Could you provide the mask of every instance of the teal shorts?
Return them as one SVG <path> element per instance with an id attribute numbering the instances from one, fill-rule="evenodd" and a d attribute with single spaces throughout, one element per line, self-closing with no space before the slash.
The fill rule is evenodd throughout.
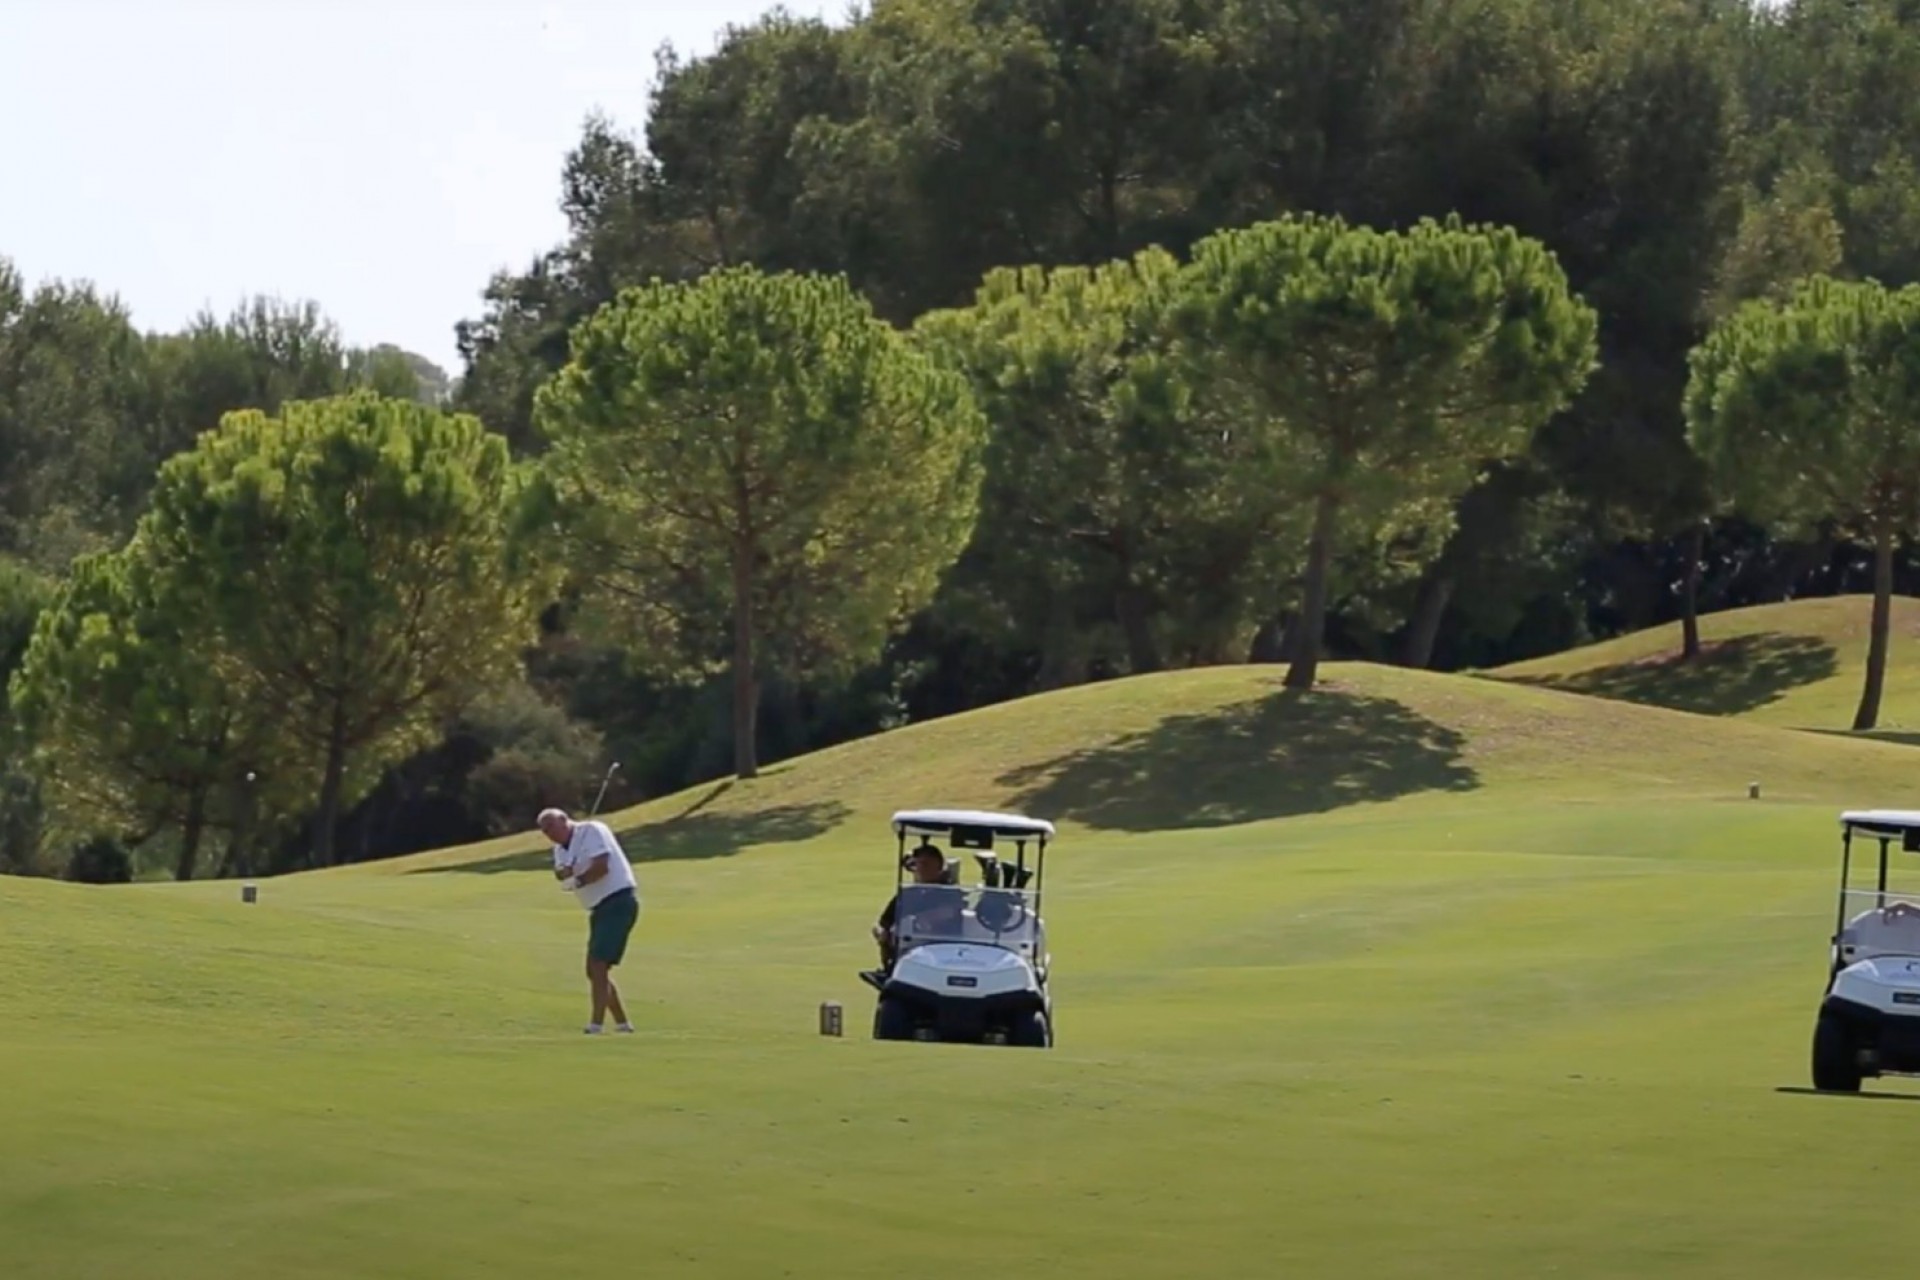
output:
<path id="1" fill-rule="evenodd" d="M 590 912 L 587 954 L 589 959 L 602 962 L 611 966 L 618 965 L 624 956 L 629 937 L 639 915 L 639 903 L 632 889 L 623 889 L 594 906 Z"/>

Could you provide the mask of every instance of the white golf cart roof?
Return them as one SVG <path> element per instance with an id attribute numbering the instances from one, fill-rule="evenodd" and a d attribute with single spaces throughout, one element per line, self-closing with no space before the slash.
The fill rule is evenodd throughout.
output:
<path id="1" fill-rule="evenodd" d="M 1859 810 L 1842 812 L 1841 821 L 1844 828 L 1873 835 L 1893 838 L 1906 836 L 1911 833 L 1920 833 L 1920 810 Z"/>
<path id="2" fill-rule="evenodd" d="M 901 810 L 893 815 L 892 824 L 897 833 L 946 834 L 957 828 L 988 829 L 996 836 L 1015 838 L 1053 837 L 1056 829 L 1051 822 L 1019 815 L 984 811 L 949 809 Z"/>

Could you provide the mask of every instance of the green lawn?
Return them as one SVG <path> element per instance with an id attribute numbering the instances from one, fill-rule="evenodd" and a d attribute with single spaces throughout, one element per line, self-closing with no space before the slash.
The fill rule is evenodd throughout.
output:
<path id="1" fill-rule="evenodd" d="M 1678 622 L 1487 673 L 1496 678 L 1713 715 L 1739 716 L 1767 724 L 1840 732 L 1849 731 L 1863 688 L 1872 597 L 1853 595 L 1723 611 L 1700 618 L 1704 657 L 1693 663 L 1680 663 L 1681 633 Z M 1920 736 L 1920 599 L 1895 597 L 1887 683 L 1880 713 L 1880 735 L 1903 742 Z"/>
<path id="2" fill-rule="evenodd" d="M 1334 688 L 1302 698 L 1278 695 L 1271 671 L 1212 670 L 1096 687 L 925 725 L 619 816 L 648 900 L 625 981 L 640 1035 L 582 1038 L 581 918 L 527 839 L 267 883 L 251 907 L 231 884 L 98 889 L 0 880 L 0 1276 L 43 1277 L 712 1275 L 717 1276 L 1817 1276 L 1884 1267 L 1889 1226 L 1906 1208 L 1900 1101 L 1806 1096 L 1807 1045 L 1823 974 L 1839 806 L 1907 803 L 1914 790 L 1910 751 L 1491 682 L 1334 666 Z M 932 803 L 1022 804 L 1066 823 L 1048 878 L 1060 1044 L 1052 1053 L 875 1043 L 865 1038 L 867 926 L 891 886 L 889 808 Z M 849 1038 L 818 1037 L 815 1008 L 826 997 L 848 1005 Z"/>

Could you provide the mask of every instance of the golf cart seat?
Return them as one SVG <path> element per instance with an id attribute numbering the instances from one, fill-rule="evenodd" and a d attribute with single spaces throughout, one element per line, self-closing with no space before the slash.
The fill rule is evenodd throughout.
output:
<path id="1" fill-rule="evenodd" d="M 1860 960 L 1883 956 L 1920 956 L 1920 915 L 1905 914 L 1888 917 L 1877 907 L 1862 912 L 1849 921 L 1839 937 L 1840 959 L 1843 964 L 1850 964 Z"/>

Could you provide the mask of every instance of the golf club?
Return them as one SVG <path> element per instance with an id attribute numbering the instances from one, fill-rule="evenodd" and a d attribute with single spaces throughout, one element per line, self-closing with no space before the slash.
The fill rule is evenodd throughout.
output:
<path id="1" fill-rule="evenodd" d="M 615 761 L 610 766 L 601 783 L 600 788 L 589 814 L 589 818 L 596 816 L 614 772 L 620 768 L 619 762 Z"/>

